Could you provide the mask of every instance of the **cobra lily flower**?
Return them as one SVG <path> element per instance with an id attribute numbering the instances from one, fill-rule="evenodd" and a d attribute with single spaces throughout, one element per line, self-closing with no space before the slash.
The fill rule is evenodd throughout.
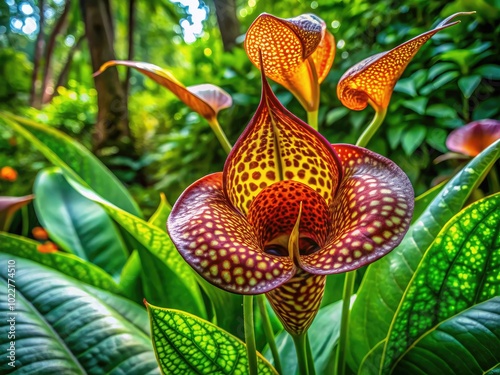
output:
<path id="1" fill-rule="evenodd" d="M 127 66 L 135 69 L 152 79 L 169 90 L 190 108 L 195 112 L 205 118 L 218 138 L 222 146 L 229 152 L 231 147 L 220 126 L 217 119 L 218 112 L 223 109 L 231 107 L 232 103 L 232 99 L 229 94 L 219 87 L 211 84 L 204 84 L 186 87 L 179 81 L 175 77 L 172 73 L 153 64 L 142 62 L 112 60 L 103 64 L 95 75 L 102 73 L 109 67 L 119 65 Z"/>
<path id="2" fill-rule="evenodd" d="M 317 312 L 323 295 L 326 275 L 354 270 L 383 256 L 393 249 L 401 240 L 408 227 L 413 210 L 413 189 L 406 175 L 391 161 L 366 149 L 350 145 L 331 145 L 316 131 L 284 108 L 272 92 L 264 77 L 261 101 L 255 114 L 228 157 L 223 172 L 215 173 L 202 178 L 187 188 L 173 207 L 167 226 L 171 238 L 182 256 L 200 275 L 214 285 L 230 292 L 241 294 L 265 294 L 285 327 L 293 335 L 301 335 L 307 330 Z"/>
<path id="3" fill-rule="evenodd" d="M 27 195 L 29 196 L 16 197 L 0 196 L 0 231 L 7 231 L 9 227 L 15 212 L 32 201 L 34 197 L 33 195 Z"/>
<path id="4" fill-rule="evenodd" d="M 422 34 L 396 47 L 389 51 L 383 52 L 370 57 L 358 63 L 345 72 L 338 83 L 337 90 L 337 94 L 343 105 L 353 110 L 363 110 L 369 104 L 377 111 L 385 110 L 388 106 L 395 84 L 402 74 L 411 60 L 423 45 L 434 35 L 439 31 L 459 23 L 461 21 L 449 22 L 459 15 L 465 15 L 474 13 L 476 12 L 461 12 L 452 15 L 440 23 L 433 29 Z"/>
<path id="5" fill-rule="evenodd" d="M 264 13 L 258 16 L 247 31 L 245 42 L 245 49 L 249 58 L 256 67 L 261 69 L 259 54 L 262 54 L 266 74 L 269 78 L 282 85 L 294 94 L 304 108 L 309 112 L 314 112 L 318 110 L 319 102 L 319 85 L 326 77 L 333 63 L 335 52 L 335 43 L 333 35 L 327 30 L 325 22 L 314 14 L 305 14 L 297 17 L 286 19 L 279 18 L 269 14 Z"/>
<path id="6" fill-rule="evenodd" d="M 449 150 L 458 153 L 472 157 L 476 156 L 494 142 L 500 138 L 500 121 L 491 119 L 485 119 L 472 122 L 462 127 L 456 129 L 450 133 L 447 139 L 446 144 Z"/>

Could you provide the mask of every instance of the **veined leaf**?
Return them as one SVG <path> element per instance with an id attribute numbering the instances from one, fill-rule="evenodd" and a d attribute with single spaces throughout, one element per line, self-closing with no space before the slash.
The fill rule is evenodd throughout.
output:
<path id="1" fill-rule="evenodd" d="M 352 310 L 348 332 L 350 345 L 349 358 L 350 367 L 356 370 L 364 356 L 378 343 L 386 337 L 390 324 L 408 283 L 419 264 L 424 252 L 434 240 L 445 223 L 460 211 L 470 194 L 479 184 L 500 155 L 500 141 L 497 141 L 472 160 L 452 179 L 448 183 L 412 226 L 399 246 L 385 257 L 369 266 L 359 290 Z"/>
<path id="2" fill-rule="evenodd" d="M 167 220 L 172 208 L 166 199 L 165 194 L 160 193 L 160 203 L 158 207 L 154 213 L 147 222 L 161 229 L 165 230 Z"/>
<path id="3" fill-rule="evenodd" d="M 389 373 L 408 349 L 418 340 L 435 326 L 461 311 L 500 294 L 500 279 L 498 278 L 500 266 L 500 243 L 498 239 L 500 224 L 500 193 L 476 202 L 457 214 L 442 230 L 425 254 L 412 279 L 404 295 L 391 325 L 381 364 L 380 373 Z M 456 344 L 453 340 L 446 340 L 446 347 L 451 353 Z M 494 362 L 480 367 L 486 369 L 494 365 Z M 479 324 L 487 324 L 479 319 Z M 496 341 L 500 343 L 500 337 L 496 337 Z M 495 347 L 493 341 L 490 347 Z"/>
<path id="4" fill-rule="evenodd" d="M 196 312 L 204 313 L 204 307 L 201 294 L 193 272 L 189 266 L 180 255 L 166 232 L 147 222 L 115 206 L 98 195 L 93 191 L 74 180 L 69 177 L 68 181 L 76 191 L 88 199 L 98 204 L 126 231 L 130 234 L 137 243 L 152 254 L 155 260 L 162 262 L 170 271 L 168 277 L 164 275 L 159 275 L 165 279 L 169 286 L 168 290 L 162 291 L 165 293 L 175 290 L 176 293 L 181 293 L 184 297 L 181 302 L 183 308 L 190 305 L 194 306 Z M 143 269 L 147 272 L 147 268 L 143 265 Z"/>
<path id="5" fill-rule="evenodd" d="M 7 125 L 27 140 L 45 156 L 50 162 L 59 167 L 80 183 L 89 186 L 104 198 L 122 209 L 137 216 L 142 217 L 140 209 L 123 185 L 92 153 L 70 137 L 55 129 L 5 112 L 0 112 L 0 116 Z"/>
<path id="6" fill-rule="evenodd" d="M 51 238 L 67 251 L 93 263 L 105 270 L 117 279 L 127 259 L 127 250 L 120 235 L 113 221 L 102 207 L 81 195 L 67 182 L 59 168 L 52 168 L 40 172 L 35 181 L 34 186 L 35 199 L 34 206 L 38 217 L 41 223 L 50 234 Z"/>
<path id="7" fill-rule="evenodd" d="M 433 200 L 443 189 L 448 181 L 444 181 L 439 184 L 433 187 L 425 192 L 419 196 L 415 198 L 414 215 L 413 213 L 412 224 L 419 219 L 421 215 Z"/>
<path id="8" fill-rule="evenodd" d="M 500 314 L 500 297 L 497 296 L 463 311 L 438 325 L 428 332 L 418 340 L 407 354 L 401 360 L 395 369 L 395 373 L 402 374 L 412 373 L 449 375 L 462 374 L 498 374 L 500 369 Z"/>
<path id="9" fill-rule="evenodd" d="M 248 370 L 248 361 L 245 344 L 225 331 L 210 323 L 192 315 L 179 311 L 161 308 L 147 304 L 152 329 L 153 343 L 161 369 L 166 374 L 246 374 Z M 258 353 L 258 368 L 259 374 L 277 374 L 276 370 Z"/>
<path id="10" fill-rule="evenodd" d="M 45 266 L 22 258 L 0 253 L 0 264 L 4 265 L 0 270 L 0 309 L 1 313 L 0 328 L 1 332 L 7 332 L 10 327 L 9 319 L 15 319 L 15 340 L 6 334 L 0 335 L 0 344 L 2 348 L 9 348 L 10 341 L 15 341 L 16 355 L 15 354 L 16 374 L 149 374 L 160 374 L 144 323 L 147 318 L 146 313 L 141 307 L 123 298 L 84 284 Z M 7 354 L 0 357 L 0 372 L 6 374 L 12 371 Z M 14 311 L 9 309 L 7 292 L 12 294 L 11 289 L 15 290 L 16 301 Z M 8 272 L 7 264 L 15 265 L 15 272 Z"/>
<path id="11" fill-rule="evenodd" d="M 117 294 L 121 293 L 120 287 L 115 282 L 111 276 L 103 270 L 90 262 L 85 261 L 74 255 L 61 252 L 49 253 L 42 253 L 37 250 L 39 243 L 30 239 L 13 234 L 0 232 L 0 252 L 10 254 L 31 260 L 43 265 L 54 269 L 66 275 L 85 283 L 110 292 Z"/>

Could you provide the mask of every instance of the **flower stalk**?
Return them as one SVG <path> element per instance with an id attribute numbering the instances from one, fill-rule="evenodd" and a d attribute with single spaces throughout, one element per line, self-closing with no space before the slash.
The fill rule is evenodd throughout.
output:
<path id="1" fill-rule="evenodd" d="M 337 375 L 345 375 L 345 359 L 347 339 L 347 331 L 349 322 L 350 312 L 350 302 L 351 298 L 354 288 L 354 284 L 356 276 L 356 271 L 346 272 L 345 278 L 342 301 L 343 299 L 341 319 L 340 333 L 337 351 L 336 362 Z"/>
<path id="2" fill-rule="evenodd" d="M 272 327 L 266 307 L 265 303 L 265 299 L 264 295 L 259 295 L 255 298 L 257 298 L 257 302 L 261 315 L 264 332 L 265 335 L 274 360 L 274 366 L 276 370 L 279 374 L 282 374 L 281 362 L 278 350 L 276 344 Z"/>
<path id="3" fill-rule="evenodd" d="M 256 345 L 254 329 L 253 308 L 253 295 L 243 295 L 244 315 L 244 327 L 246 347 L 248 359 L 249 375 L 258 375 L 258 370 L 256 350 Z"/>
<path id="4" fill-rule="evenodd" d="M 383 122 L 385 118 L 387 111 L 387 107 L 377 107 L 374 103 L 370 103 L 375 110 L 375 114 L 371 122 L 364 131 L 358 139 L 356 143 L 357 146 L 364 147 L 367 145 L 380 126 Z"/>

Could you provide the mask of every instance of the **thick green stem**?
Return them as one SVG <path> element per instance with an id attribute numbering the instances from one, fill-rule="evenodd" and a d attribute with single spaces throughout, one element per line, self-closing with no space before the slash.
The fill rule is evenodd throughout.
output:
<path id="1" fill-rule="evenodd" d="M 311 347 L 309 337 L 310 336 L 306 335 L 307 357 L 307 361 L 308 365 L 309 375 L 314 375 L 316 374 L 314 362 L 314 358 L 313 356 Z"/>
<path id="2" fill-rule="evenodd" d="M 217 138 L 224 149 L 228 155 L 232 148 L 232 147 L 221 127 L 217 119 L 215 117 L 214 119 L 209 121 L 210 126 L 214 132 Z"/>
<path id="3" fill-rule="evenodd" d="M 22 221 L 22 229 L 21 233 L 23 237 L 27 237 L 28 236 L 29 226 L 29 219 L 28 208 L 27 206 L 23 206 L 21 209 Z"/>
<path id="4" fill-rule="evenodd" d="M 346 272 L 345 278 L 343 294 L 343 300 L 340 333 L 337 352 L 336 363 L 337 375 L 345 375 L 345 357 L 347 342 L 347 332 L 349 320 L 350 310 L 350 301 L 354 288 L 354 284 L 356 276 L 356 271 Z"/>
<path id="5" fill-rule="evenodd" d="M 372 106 L 375 110 L 375 114 L 373 119 L 371 122 L 359 138 L 356 144 L 357 146 L 364 147 L 367 145 L 382 123 L 385 117 L 387 112 L 387 108 L 379 108 L 376 106 Z"/>
<path id="6" fill-rule="evenodd" d="M 260 310 L 264 332 L 270 349 L 274 360 L 274 366 L 276 370 L 279 374 L 282 374 L 281 364 L 279 355 L 274 336 L 274 334 L 265 303 L 265 296 L 263 295 L 256 296 L 258 306 Z"/>
<path id="7" fill-rule="evenodd" d="M 310 375 L 309 372 L 307 356 L 307 332 L 297 336 L 293 335 L 292 336 L 295 346 L 298 361 L 299 373 L 301 375 Z"/>
<path id="8" fill-rule="evenodd" d="M 256 346 L 254 330 L 253 307 L 253 295 L 243 295 L 244 319 L 244 327 L 246 347 L 248 359 L 249 371 L 249 375 L 257 375 L 258 373 Z"/>
<path id="9" fill-rule="evenodd" d="M 307 112 L 307 119 L 308 123 L 313 129 L 318 130 L 318 110 L 309 112 Z"/>

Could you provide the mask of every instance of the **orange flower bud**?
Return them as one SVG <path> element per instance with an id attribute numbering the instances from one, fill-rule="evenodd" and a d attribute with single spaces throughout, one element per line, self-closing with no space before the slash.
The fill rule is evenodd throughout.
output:
<path id="1" fill-rule="evenodd" d="M 44 228 L 37 226 L 32 229 L 32 234 L 35 239 L 40 240 L 44 240 L 42 241 L 48 240 L 48 234 Z"/>
<path id="2" fill-rule="evenodd" d="M 57 252 L 58 248 L 57 247 L 54 243 L 50 241 L 46 241 L 45 243 L 41 244 L 38 245 L 37 250 L 41 253 L 53 253 Z"/>
<path id="3" fill-rule="evenodd" d="M 0 179 L 6 180 L 7 181 L 12 182 L 16 181 L 18 175 L 17 171 L 13 168 L 9 166 L 5 166 L 0 169 Z"/>

